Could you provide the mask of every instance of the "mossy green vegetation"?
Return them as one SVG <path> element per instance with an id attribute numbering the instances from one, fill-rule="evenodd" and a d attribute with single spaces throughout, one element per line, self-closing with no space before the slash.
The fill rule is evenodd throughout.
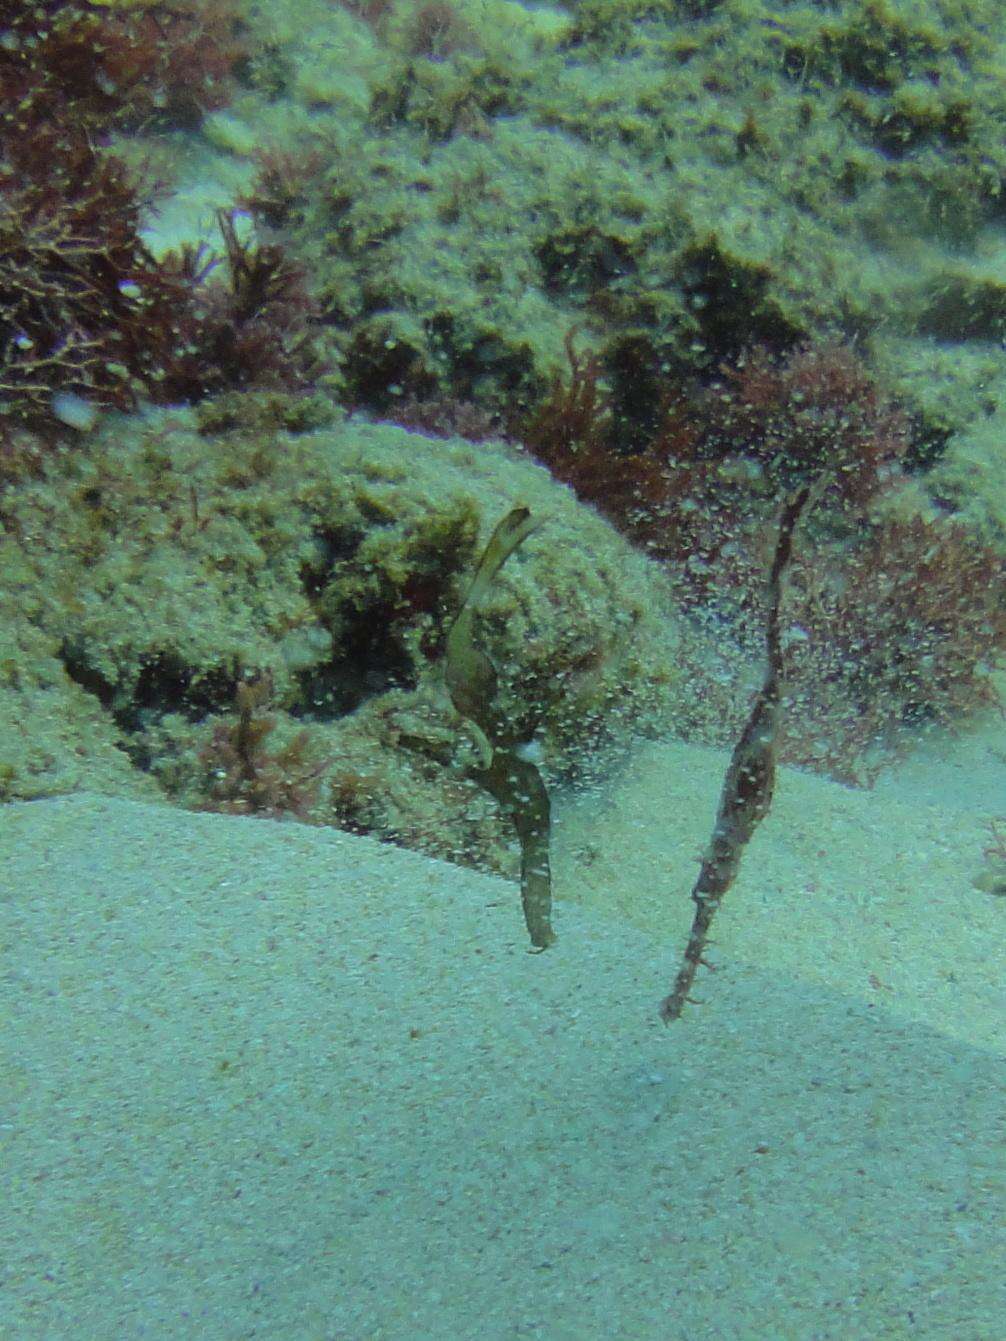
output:
<path id="1" fill-rule="evenodd" d="M 1 507 L 0 584 L 4 602 L 0 739 L 5 794 L 17 798 L 81 788 L 169 798 L 198 808 L 248 795 L 269 813 L 281 807 L 272 797 L 297 796 L 294 817 L 339 825 L 446 856 L 510 870 L 514 861 L 496 807 L 469 776 L 478 759 L 464 746 L 442 679 L 444 640 L 463 587 L 502 502 L 524 500 L 550 516 L 550 549 L 533 544 L 499 578 L 478 611 L 478 637 L 500 669 L 496 704 L 518 739 L 539 738 L 551 777 L 582 780 L 603 766 L 606 749 L 668 719 L 684 687 L 671 591 L 664 576 L 536 465 L 504 444 L 441 440 L 339 415 L 293 398 L 263 394 L 107 422 L 86 447 L 47 457 L 40 476 L 7 488 Z M 241 750 L 241 695 L 265 677 L 271 686 L 254 746 L 268 777 L 246 778 L 251 749 Z M 276 776 L 283 759 L 290 761 L 291 777 Z"/>
<path id="2" fill-rule="evenodd" d="M 1006 85 L 998 0 L 778 0 L 588 0 L 569 7 L 527 7 L 504 0 L 451 0 L 419 7 L 410 0 L 303 0 L 295 5 L 247 3 L 248 58 L 227 115 L 263 150 L 267 164 L 247 203 L 264 227 L 294 249 L 312 277 L 337 365 L 328 385 L 344 402 L 389 416 L 408 397 L 466 400 L 497 414 L 531 413 L 564 363 L 565 337 L 576 326 L 583 348 L 597 354 L 615 395 L 626 451 L 644 441 L 663 374 L 707 376 L 751 346 L 781 350 L 825 335 L 850 337 L 917 416 L 936 471 L 946 459 L 956 489 L 975 457 L 973 434 L 957 469 L 958 437 L 1006 399 L 1000 358 L 1001 184 L 1006 176 Z M 982 472 L 996 470 L 996 453 L 984 451 Z"/>
<path id="3" fill-rule="evenodd" d="M 586 317 L 592 343 L 623 376 L 663 361 L 699 369 L 762 339 L 778 344 L 841 329 L 864 341 L 909 336 L 953 267 L 996 226 L 1006 155 L 1000 132 L 1006 109 L 1002 50 L 993 39 L 1000 8 L 990 0 L 859 0 L 831 5 L 737 0 L 649 3 L 597 0 L 538 16 L 517 6 L 461 0 L 423 8 L 404 3 L 340 13 L 337 22 L 371 43 L 369 62 L 351 63 L 370 91 L 366 106 L 298 117 L 296 89 L 280 115 L 287 148 L 300 140 L 325 162 L 303 185 L 290 237 L 312 262 L 339 340 L 348 396 L 385 410 L 399 393 L 461 395 L 498 409 L 516 395 L 534 400 L 561 363 L 569 326 Z M 887 361 L 893 378 L 900 373 L 896 343 Z"/>

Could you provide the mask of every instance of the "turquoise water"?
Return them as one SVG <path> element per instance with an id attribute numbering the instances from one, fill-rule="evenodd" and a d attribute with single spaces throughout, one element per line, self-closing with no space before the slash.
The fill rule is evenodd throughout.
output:
<path id="1" fill-rule="evenodd" d="M 1006 591 L 1002 18 L 997 5 L 720 2 L 546 6 L 494 3 L 64 4 L 0 11 L 0 317 L 0 822 L 4 1027 L 0 1331 L 13 1337 L 544 1338 L 923 1338 L 988 1341 L 1002 1332 L 1003 893 L 1006 889 L 1006 742 L 1001 707 Z"/>

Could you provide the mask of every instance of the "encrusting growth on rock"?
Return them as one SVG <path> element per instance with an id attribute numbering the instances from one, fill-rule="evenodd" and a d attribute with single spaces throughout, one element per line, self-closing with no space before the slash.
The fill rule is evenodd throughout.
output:
<path id="1" fill-rule="evenodd" d="M 674 986 L 659 1008 L 665 1024 L 678 1019 L 688 1001 L 697 968 L 702 963 L 710 926 L 722 899 L 737 875 L 743 850 L 770 807 L 774 789 L 777 740 L 782 692 L 783 663 L 780 622 L 783 581 L 792 557 L 794 529 L 815 489 L 805 484 L 788 496 L 781 513 L 775 551 L 769 578 L 766 635 L 767 670 L 727 769 L 712 837 L 691 895 L 696 907 L 689 939 Z"/>

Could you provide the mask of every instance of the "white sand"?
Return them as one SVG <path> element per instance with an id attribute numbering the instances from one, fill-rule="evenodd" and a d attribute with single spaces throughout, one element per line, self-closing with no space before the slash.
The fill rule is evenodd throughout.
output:
<path id="1" fill-rule="evenodd" d="M 556 838 L 559 945 L 541 957 L 527 954 L 514 886 L 342 834 L 81 796 L 0 810 L 4 1033 L 0 1333 L 6 1338 L 392 1339 L 701 1341 L 705 1338 L 936 1338 L 994 1341 L 1006 1333 L 1003 900 L 972 889 L 985 817 L 1006 810 L 1003 793 L 983 808 L 971 787 L 935 799 L 922 787 L 856 793 L 789 771 L 717 925 L 719 971 L 700 980 L 703 1005 L 666 1030 L 654 1010 L 673 973 L 690 915 L 686 896 L 722 775 L 722 753 L 652 745 L 609 796 L 560 809 Z"/>

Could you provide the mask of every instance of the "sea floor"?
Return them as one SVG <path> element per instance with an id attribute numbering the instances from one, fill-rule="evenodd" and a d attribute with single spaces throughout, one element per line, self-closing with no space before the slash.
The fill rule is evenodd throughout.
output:
<path id="1" fill-rule="evenodd" d="M 556 947 L 529 955 L 514 885 L 341 833 L 79 795 L 0 809 L 3 1051 L 0 1334 L 13 1338 L 394 1341 L 816 1339 L 931 1338 L 995 1341 L 1006 1317 L 1006 1054 L 1003 931 L 1006 901 L 972 887 L 989 819 L 1006 810 L 1002 763 L 994 750 L 966 741 L 958 754 L 921 760 L 860 793 L 788 769 L 715 927 L 714 971 L 701 974 L 697 1005 L 669 1029 L 656 1018 L 690 923 L 689 889 L 716 800 L 726 754 L 677 744 L 644 745 L 608 791 L 556 806 Z"/>

